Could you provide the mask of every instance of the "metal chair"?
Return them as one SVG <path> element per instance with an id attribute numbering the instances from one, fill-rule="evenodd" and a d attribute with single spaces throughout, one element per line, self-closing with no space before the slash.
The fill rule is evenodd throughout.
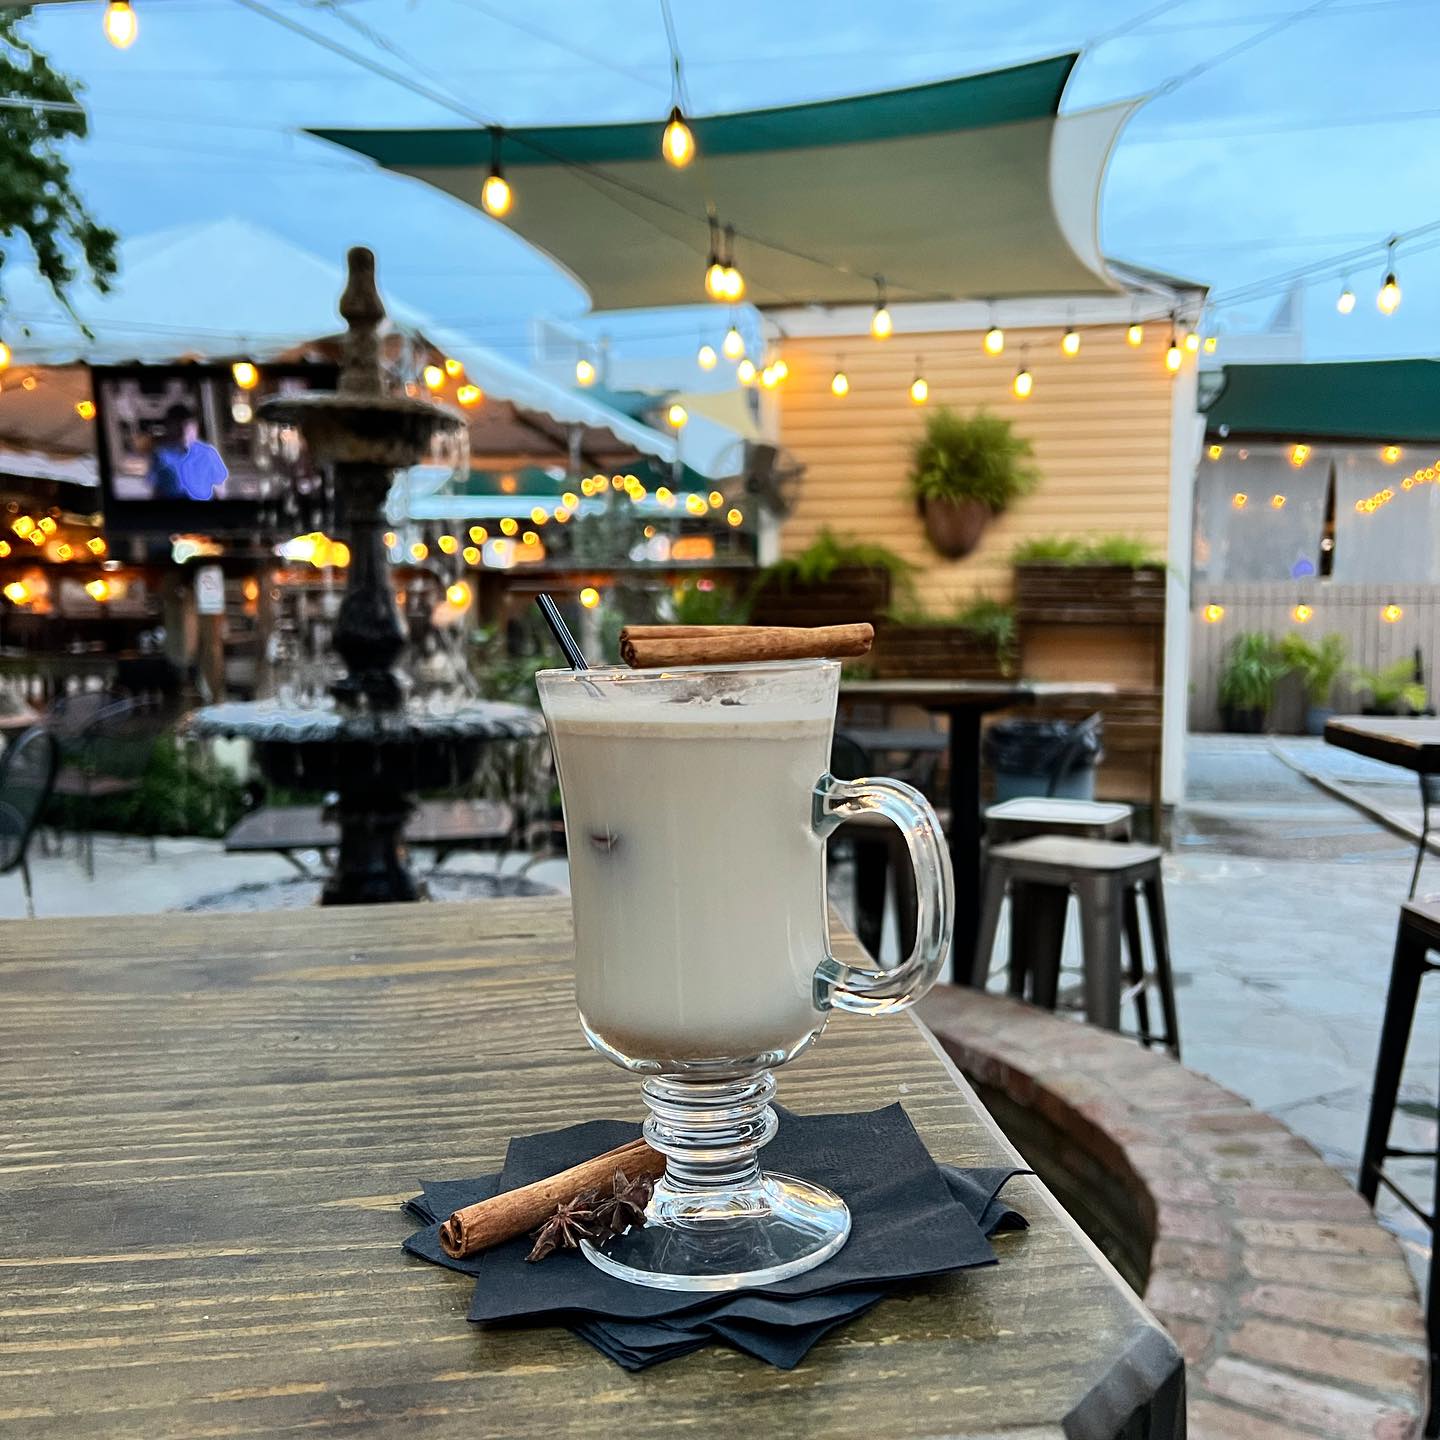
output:
<path id="1" fill-rule="evenodd" d="M 28 863 L 28 847 L 51 795 L 59 764 L 59 748 L 53 736 L 41 726 L 34 726 L 17 738 L 0 759 L 0 874 L 8 874 L 17 869 L 21 872 L 28 916 L 33 919 L 35 915 L 32 884 Z"/>
<path id="2" fill-rule="evenodd" d="M 1377 1060 L 1371 1102 L 1358 1179 L 1358 1191 L 1373 1208 L 1382 1184 L 1431 1231 L 1432 1238 L 1426 1314 L 1426 1325 L 1430 1364 L 1430 1407 L 1425 1436 L 1440 1435 L 1440 1272 L 1436 1266 L 1435 1234 L 1440 1206 L 1440 1154 L 1433 1150 L 1418 1151 L 1390 1146 L 1390 1135 L 1422 978 L 1440 968 L 1429 956 L 1440 948 L 1440 904 L 1422 901 L 1402 904 Z M 1430 1211 L 1410 1196 L 1386 1173 L 1385 1162 L 1390 1158 L 1429 1159 L 1435 1166 Z"/>
<path id="3" fill-rule="evenodd" d="M 1161 877 L 1161 850 L 1154 846 L 1060 836 L 1042 836 L 994 848 L 990 855 L 971 982 L 984 988 L 1004 897 L 1012 885 L 1023 885 L 1024 904 L 1044 907 L 1042 914 L 1031 917 L 1032 931 L 1054 941 L 1022 957 L 1025 968 L 1010 975 L 1011 994 L 1022 996 L 1028 983 L 1032 1002 L 1053 1009 L 1057 1000 L 1061 940 L 1070 896 L 1077 897 L 1081 921 L 1086 1019 L 1093 1023 L 1118 1032 L 1123 999 L 1134 1000 L 1140 1039 L 1147 1047 L 1158 1040 L 1179 1059 L 1180 1041 Z M 1148 912 L 1154 965 L 1153 977 L 1145 976 L 1140 916 L 1141 898 Z M 1147 987 L 1158 989 L 1164 1028 L 1158 1036 L 1151 1031 Z M 1127 964 L 1122 969 L 1122 925 Z"/>
<path id="4" fill-rule="evenodd" d="M 1423 861 L 1428 849 L 1431 824 L 1431 809 L 1440 799 L 1440 776 L 1419 774 L 1419 782 L 1422 811 L 1422 824 L 1407 899 L 1414 900 Z"/>

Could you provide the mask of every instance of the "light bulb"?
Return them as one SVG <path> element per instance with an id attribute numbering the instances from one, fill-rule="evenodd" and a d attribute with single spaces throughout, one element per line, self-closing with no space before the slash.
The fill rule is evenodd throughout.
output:
<path id="1" fill-rule="evenodd" d="M 576 362 L 575 369 L 575 379 L 580 386 L 587 387 L 594 383 L 596 376 L 596 368 L 590 360 L 583 357 Z"/>
<path id="2" fill-rule="evenodd" d="M 1165 360 L 1166 369 L 1173 375 L 1179 371 L 1183 362 L 1183 354 L 1175 334 L 1172 332 L 1166 353 Z"/>
<path id="3" fill-rule="evenodd" d="M 596 608 L 600 602 L 600 592 L 594 587 L 587 586 L 580 590 L 578 598 L 580 603 L 584 608 L 591 609 Z"/>
<path id="4" fill-rule="evenodd" d="M 457 359 L 452 357 L 446 357 L 443 363 L 446 373 L 449 377 L 458 379 L 464 374 L 464 364 Z"/>
<path id="5" fill-rule="evenodd" d="M 693 516 L 701 516 L 707 513 L 708 508 L 705 496 L 695 493 L 691 493 L 686 498 L 685 505 L 687 512 Z"/>
<path id="6" fill-rule="evenodd" d="M 1200 343 L 1200 339 L 1198 333 L 1192 329 L 1187 331 L 1184 337 L 1184 346 L 1185 350 L 1192 354 L 1198 352 Z"/>
<path id="7" fill-rule="evenodd" d="M 1079 333 L 1072 328 L 1068 328 L 1061 339 L 1061 352 L 1068 357 L 1073 357 L 1079 353 L 1081 340 Z"/>
<path id="8" fill-rule="evenodd" d="M 743 522 L 743 514 L 741 510 L 737 508 L 731 508 L 727 513 L 726 518 L 727 522 L 732 528 L 739 527 Z"/>
<path id="9" fill-rule="evenodd" d="M 1212 602 L 1204 607 L 1202 614 L 1206 623 L 1217 623 L 1223 619 L 1225 614 L 1225 606 Z"/>
<path id="10" fill-rule="evenodd" d="M 505 216 L 511 209 L 513 198 L 511 187 L 500 172 L 498 166 L 493 168 L 483 184 L 481 198 L 482 206 L 488 213 L 497 218 Z"/>
<path id="11" fill-rule="evenodd" d="M 779 376 L 773 364 L 768 364 L 761 370 L 761 385 L 767 389 L 773 389 L 779 382 Z"/>
<path id="12" fill-rule="evenodd" d="M 890 312 L 886 306 L 882 304 L 877 306 L 873 313 L 870 325 L 870 331 L 873 337 L 880 340 L 888 339 L 893 333 L 893 319 Z"/>
<path id="13" fill-rule="evenodd" d="M 538 506 L 531 509 L 530 516 L 532 523 L 538 526 L 542 526 L 549 520 L 549 513 L 541 507 Z"/>
<path id="14" fill-rule="evenodd" d="M 909 389 L 909 395 L 912 403 L 919 405 L 927 401 L 929 393 L 928 383 L 924 377 L 916 375 Z"/>
<path id="15" fill-rule="evenodd" d="M 115 48 L 123 50 L 129 48 L 134 42 L 138 33 L 138 20 L 129 0 L 111 0 L 105 10 L 102 23 L 105 36 Z"/>
<path id="16" fill-rule="evenodd" d="M 75 414 L 84 421 L 94 420 L 96 413 L 96 407 L 93 401 L 88 399 L 83 399 L 75 403 Z"/>
<path id="17" fill-rule="evenodd" d="M 98 603 L 102 603 L 110 598 L 111 588 L 108 582 L 102 578 L 98 578 L 87 583 L 84 587 L 85 593 Z"/>
<path id="18" fill-rule="evenodd" d="M 1204 338 L 1202 346 L 1204 353 L 1209 354 L 1215 354 L 1218 348 L 1218 337 L 1214 335 L 1209 335 Z"/>
<path id="19" fill-rule="evenodd" d="M 718 360 L 717 352 L 712 345 L 702 344 L 697 354 L 697 363 L 701 369 L 708 371 L 712 370 L 716 367 Z"/>
<path id="20" fill-rule="evenodd" d="M 503 535 L 507 537 L 513 537 L 517 532 L 519 527 L 517 521 L 513 518 L 508 516 L 501 519 L 500 524 L 500 528 Z"/>
<path id="21" fill-rule="evenodd" d="M 744 357 L 746 348 L 743 336 L 733 324 L 726 333 L 722 342 L 722 352 L 728 359 L 738 361 Z"/>
<path id="22" fill-rule="evenodd" d="M 422 371 L 422 379 L 427 388 L 433 392 L 441 390 L 445 383 L 445 375 L 443 370 L 439 365 L 429 364 Z"/>
<path id="23" fill-rule="evenodd" d="M 1297 623 L 1304 624 L 1309 622 L 1314 614 L 1313 607 L 1303 602 L 1295 605 L 1292 610 L 1292 617 Z"/>
<path id="24" fill-rule="evenodd" d="M 488 532 L 484 526 L 471 526 L 468 532 L 470 538 L 475 545 L 482 545 L 489 539 Z"/>
<path id="25" fill-rule="evenodd" d="M 1127 343 L 1132 347 L 1138 347 L 1143 343 L 1144 331 L 1143 324 L 1133 323 L 1128 326 L 1126 334 Z"/>
<path id="26" fill-rule="evenodd" d="M 718 508 L 724 503 L 724 497 L 722 493 L 717 490 L 709 492 L 708 503 L 711 508 Z"/>
<path id="27" fill-rule="evenodd" d="M 1248 503 L 1248 494 L 1244 492 L 1235 492 L 1232 496 L 1231 504 L 1234 509 L 1239 510 L 1243 510 Z"/>
<path id="28" fill-rule="evenodd" d="M 580 503 L 580 498 L 573 492 L 566 491 L 561 497 L 562 505 L 569 510 L 573 511 L 579 508 Z"/>
<path id="29" fill-rule="evenodd" d="M 1300 468 L 1305 464 L 1311 452 L 1311 448 L 1308 444 L 1298 443 L 1292 446 L 1289 459 L 1293 468 Z"/>
<path id="30" fill-rule="evenodd" d="M 1381 458 L 1384 463 L 1389 464 L 1394 464 L 1400 458 L 1401 452 L 1400 448 L 1392 444 L 1382 448 L 1381 453 Z"/>
<path id="31" fill-rule="evenodd" d="M 1403 616 L 1403 608 L 1399 605 L 1392 602 L 1383 607 L 1380 617 L 1387 623 L 1397 623 Z"/>
<path id="32" fill-rule="evenodd" d="M 481 551 L 476 547 L 472 545 L 464 548 L 462 552 L 462 558 L 467 565 L 475 566 L 479 564 L 481 560 Z"/>
<path id="33" fill-rule="evenodd" d="M 1276 493 L 1271 495 L 1270 504 L 1272 509 L 1277 510 L 1283 509 L 1287 501 L 1287 497 L 1281 493 Z"/>
<path id="34" fill-rule="evenodd" d="M 773 363 L 773 367 L 778 381 L 782 382 L 788 378 L 789 372 L 788 363 L 781 357 L 777 357 Z"/>
<path id="35" fill-rule="evenodd" d="M 471 591 L 469 585 L 462 581 L 457 581 L 449 586 L 446 591 L 446 599 L 453 608 L 463 610 L 469 606 L 471 599 Z"/>
<path id="36" fill-rule="evenodd" d="M 688 421 L 688 412 L 682 404 L 675 403 L 670 405 L 667 414 L 667 423 L 676 430 L 683 428 Z"/>
<path id="37" fill-rule="evenodd" d="M 672 110 L 662 138 L 662 152 L 666 161 L 676 169 L 686 167 L 694 157 L 695 151 L 693 136 L 677 106 Z"/>
<path id="38" fill-rule="evenodd" d="M 458 541 L 453 535 L 443 534 L 438 537 L 437 546 L 441 552 L 448 555 L 456 552 L 458 548 Z"/>
<path id="39" fill-rule="evenodd" d="M 997 356 L 1003 353 L 1005 345 L 1005 338 L 1003 330 L 997 326 L 993 325 L 986 331 L 983 341 L 983 348 L 986 353 L 992 356 Z"/>
<path id="40" fill-rule="evenodd" d="M 483 399 L 483 394 L 479 387 L 470 383 L 459 386 L 456 391 L 455 397 L 459 404 L 467 408 L 472 408 Z"/>
<path id="41" fill-rule="evenodd" d="M 1016 398 L 1023 399 L 1029 398 L 1033 390 L 1033 375 L 1023 364 L 1017 372 L 1012 383 L 1012 391 Z"/>
<path id="42" fill-rule="evenodd" d="M 740 384 L 747 386 L 754 384 L 757 374 L 755 365 L 747 358 L 740 361 L 736 371 L 736 377 Z"/>
<path id="43" fill-rule="evenodd" d="M 1377 307 L 1385 315 L 1393 314 L 1401 302 L 1402 295 L 1394 270 L 1386 273 L 1385 281 L 1377 295 Z"/>
<path id="44" fill-rule="evenodd" d="M 237 361 L 232 366 L 232 375 L 236 385 L 243 390 L 251 390 L 258 384 L 259 374 L 257 369 L 253 363 L 246 361 Z"/>
<path id="45" fill-rule="evenodd" d="M 12 359 L 12 352 L 10 347 L 2 340 L 0 340 L 0 371 L 7 369 L 11 363 Z"/>
<path id="46" fill-rule="evenodd" d="M 1221 457 L 1223 453 L 1223 446 L 1217 443 L 1213 443 L 1209 445 L 1207 453 L 1210 461 L 1218 461 Z"/>
<path id="47" fill-rule="evenodd" d="M 1348 315 L 1354 310 L 1356 302 L 1356 294 L 1347 282 L 1336 300 L 1336 310 L 1343 315 Z"/>
<path id="48" fill-rule="evenodd" d="M 850 383 L 846 374 L 843 370 L 837 370 L 832 377 L 830 387 L 833 394 L 838 397 L 842 397 L 849 393 Z"/>
<path id="49" fill-rule="evenodd" d="M 745 282 L 743 276 L 736 266 L 732 264 L 725 267 L 724 273 L 725 299 L 732 302 L 740 300 L 745 292 Z"/>
<path id="50" fill-rule="evenodd" d="M 705 275 L 704 286 L 706 294 L 713 300 L 722 301 L 726 299 L 727 273 L 726 267 L 712 253 Z"/>
<path id="51" fill-rule="evenodd" d="M 429 553 L 428 546 L 423 542 L 414 542 L 410 547 L 410 553 L 413 559 L 418 562 L 423 561 L 427 558 Z"/>

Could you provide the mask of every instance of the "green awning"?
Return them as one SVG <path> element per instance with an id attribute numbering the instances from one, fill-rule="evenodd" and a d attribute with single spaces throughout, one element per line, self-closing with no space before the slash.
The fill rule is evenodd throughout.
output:
<path id="1" fill-rule="evenodd" d="M 659 151 L 664 116 L 643 123 L 523 128 L 501 132 L 500 153 L 515 199 L 505 223 L 570 272 L 589 292 L 598 310 L 702 303 L 705 262 L 710 248 L 709 202 L 721 223 L 736 226 L 735 261 L 747 280 L 747 300 L 762 306 L 869 302 L 880 274 L 894 300 L 1107 293 L 1117 290 L 1098 248 L 1098 195 L 1110 147 L 1135 105 L 1123 104 L 1059 116 L 1060 97 L 1078 56 L 1069 54 L 1014 67 L 916 87 L 817 103 L 692 119 L 698 159 L 682 172 L 665 165 Z M 492 132 L 470 129 L 318 130 L 311 132 L 478 205 L 492 155 Z"/>
<path id="2" fill-rule="evenodd" d="M 1247 437 L 1303 442 L 1312 439 L 1352 440 L 1359 442 L 1440 442 L 1440 361 L 1420 360 L 1236 365 L 1223 366 L 1223 384 L 1205 409 L 1207 434 Z"/>

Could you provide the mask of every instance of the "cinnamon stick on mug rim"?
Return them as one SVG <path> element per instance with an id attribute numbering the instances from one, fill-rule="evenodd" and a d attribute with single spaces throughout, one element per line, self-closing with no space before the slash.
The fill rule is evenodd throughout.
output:
<path id="1" fill-rule="evenodd" d="M 610 1183 L 616 1170 L 623 1171 L 628 1179 L 657 1178 L 664 1172 L 665 1158 L 639 1138 L 557 1174 L 453 1212 L 439 1230 L 439 1245 L 451 1258 L 462 1259 L 529 1232 L 542 1223 L 562 1204 L 587 1191 Z"/>
<path id="2" fill-rule="evenodd" d="M 815 627 L 715 626 L 628 626 L 620 633 L 620 658 L 631 668 L 646 668 L 755 663 L 818 658 L 854 658 L 867 654 L 873 642 L 874 628 L 867 623 Z"/>

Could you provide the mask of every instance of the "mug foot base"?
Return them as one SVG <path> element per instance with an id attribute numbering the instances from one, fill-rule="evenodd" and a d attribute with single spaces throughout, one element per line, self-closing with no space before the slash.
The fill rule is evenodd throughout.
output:
<path id="1" fill-rule="evenodd" d="M 795 1178 L 766 1172 L 757 1186 L 726 1197 L 717 1207 L 715 1196 L 665 1205 L 661 1215 L 653 1202 L 645 1225 L 618 1238 L 602 1250 L 583 1240 L 580 1247 L 587 1260 L 603 1271 L 631 1283 L 668 1290 L 725 1291 L 765 1286 L 799 1275 L 825 1262 L 841 1249 L 850 1234 L 850 1214 L 842 1199 L 826 1188 Z"/>

